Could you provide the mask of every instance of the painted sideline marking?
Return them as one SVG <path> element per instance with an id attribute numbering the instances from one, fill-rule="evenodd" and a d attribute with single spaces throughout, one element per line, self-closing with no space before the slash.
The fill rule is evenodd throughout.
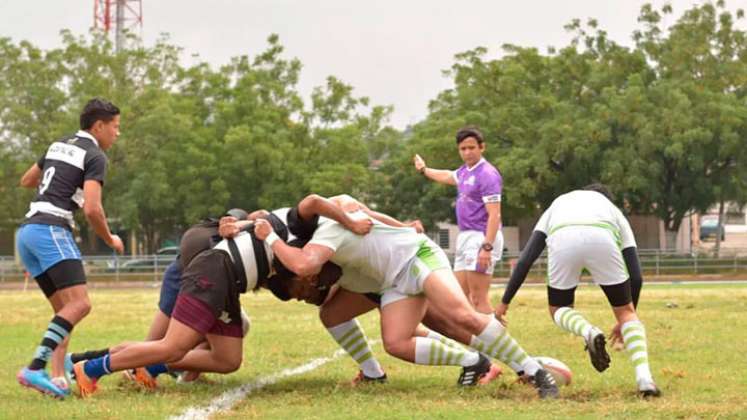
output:
<path id="1" fill-rule="evenodd" d="M 210 415 L 222 411 L 229 410 L 236 404 L 247 397 L 252 392 L 273 384 L 284 378 L 299 375 L 316 369 L 347 354 L 344 349 L 338 349 L 332 356 L 313 359 L 302 365 L 292 368 L 288 368 L 278 372 L 262 377 L 257 380 L 229 390 L 214 399 L 207 405 L 203 407 L 190 407 L 185 412 L 180 415 L 171 417 L 172 420 L 187 420 L 208 419 Z M 370 346 L 378 343 L 380 340 L 369 341 Z"/>

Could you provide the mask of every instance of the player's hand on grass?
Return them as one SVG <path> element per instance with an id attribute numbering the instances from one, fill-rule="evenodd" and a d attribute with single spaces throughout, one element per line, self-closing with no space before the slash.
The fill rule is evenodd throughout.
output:
<path id="1" fill-rule="evenodd" d="M 510 306 L 502 302 L 500 302 L 496 307 L 494 314 L 497 320 L 506 328 L 508 323 L 507 319 L 506 314 L 508 310 L 509 307 Z"/>
<path id="2" fill-rule="evenodd" d="M 257 239 L 264 241 L 273 231 L 271 224 L 267 220 L 263 219 L 259 219 L 255 222 L 254 229 L 254 233 Z"/>
<path id="3" fill-rule="evenodd" d="M 612 329 L 610 333 L 609 338 L 610 344 L 615 350 L 620 351 L 624 348 L 624 342 L 623 337 L 621 332 L 622 324 L 618 322 Z"/>
<path id="4" fill-rule="evenodd" d="M 117 253 L 122 254 L 124 253 L 124 247 L 123 243 L 121 239 L 118 235 L 114 234 L 112 234 L 110 240 L 109 246 L 117 252 Z"/>
<path id="5" fill-rule="evenodd" d="M 416 154 L 413 159 L 414 165 L 417 171 L 419 172 L 423 172 L 426 167 L 426 164 L 422 157 L 418 154 Z"/>

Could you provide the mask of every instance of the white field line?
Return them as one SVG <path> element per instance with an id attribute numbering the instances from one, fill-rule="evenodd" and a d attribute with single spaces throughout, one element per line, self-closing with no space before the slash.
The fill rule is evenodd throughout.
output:
<path id="1" fill-rule="evenodd" d="M 652 281 L 648 282 L 644 281 L 644 287 L 662 285 L 672 285 L 683 286 L 685 287 L 689 285 L 718 285 L 741 284 L 747 284 L 747 280 L 670 280 L 665 281 Z M 546 283 L 527 283 L 521 286 L 523 287 L 547 287 Z M 499 284 L 493 283 L 490 288 L 505 288 L 507 284 Z M 594 286 L 594 284 L 589 282 L 583 282 L 578 285 L 581 286 Z"/>
<path id="2" fill-rule="evenodd" d="M 215 398 L 207 405 L 202 407 L 191 407 L 186 410 L 180 415 L 171 417 L 172 420 L 198 420 L 208 419 L 210 415 L 222 411 L 228 410 L 244 399 L 250 394 L 255 391 L 276 383 L 281 379 L 306 373 L 316 369 L 347 354 L 343 349 L 339 349 L 329 357 L 324 357 L 313 359 L 302 365 L 292 368 L 288 368 L 283 370 L 260 378 L 254 381 L 229 390 Z M 370 346 L 378 343 L 380 340 L 369 341 Z"/>

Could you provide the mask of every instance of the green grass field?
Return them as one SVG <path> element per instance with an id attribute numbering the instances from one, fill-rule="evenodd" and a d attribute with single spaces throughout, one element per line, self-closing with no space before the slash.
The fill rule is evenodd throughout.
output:
<path id="1" fill-rule="evenodd" d="M 354 389 L 346 384 L 358 372 L 353 362 L 343 355 L 309 372 L 284 378 L 250 393 L 229 410 L 216 413 L 211 418 L 495 418 L 502 415 L 517 418 L 613 417 L 621 418 L 747 418 L 747 355 L 747 285 L 677 286 L 648 286 L 644 291 L 640 311 L 648 331 L 652 370 L 664 396 L 651 402 L 636 398 L 633 370 L 625 353 L 612 352 L 612 366 L 600 375 L 591 366 L 583 349 L 583 340 L 560 331 L 547 315 L 544 288 L 522 288 L 509 313 L 511 333 L 531 354 L 552 356 L 566 362 L 574 372 L 574 384 L 561 389 L 561 400 L 547 402 L 538 400 L 532 388 L 514 382 L 516 376 L 509 372 L 488 386 L 461 390 L 454 385 L 460 369 L 453 367 L 424 367 L 404 363 L 385 355 L 379 342 L 373 348 L 389 375 L 390 383 Z M 57 401 L 20 387 L 15 380 L 15 372 L 28 362 L 52 313 L 39 290 L 27 291 L 0 292 L 0 418 L 18 419 L 55 418 L 163 418 L 183 413 L 188 407 L 203 407 L 224 392 L 291 367 L 303 365 L 315 358 L 332 356 L 338 348 L 318 321 L 315 308 L 301 303 L 281 303 L 266 293 L 245 295 L 241 301 L 252 319 L 252 329 L 245 342 L 243 367 L 231 376 L 209 375 L 210 384 L 182 385 L 163 377 L 159 391 L 150 394 L 121 383 L 118 374 L 102 379 L 100 392 L 91 399 Z M 76 330 L 70 349 L 100 348 L 144 336 L 155 309 L 158 290 L 97 290 L 91 292 L 94 310 Z M 593 287 L 582 286 L 577 293 L 577 307 L 594 323 L 608 331 L 614 321 L 602 292 Z M 372 313 L 361 318 L 370 339 L 379 339 L 378 314 Z"/>

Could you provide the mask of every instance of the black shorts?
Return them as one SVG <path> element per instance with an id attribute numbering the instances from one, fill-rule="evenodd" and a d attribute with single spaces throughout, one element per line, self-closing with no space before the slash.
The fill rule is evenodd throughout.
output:
<path id="1" fill-rule="evenodd" d="M 197 254 L 183 271 L 181 288 L 171 317 L 176 319 L 202 334 L 214 334 L 235 337 L 242 337 L 242 330 L 241 309 L 238 290 L 232 262 L 228 253 L 221 250 L 211 249 Z"/>
<path id="2" fill-rule="evenodd" d="M 86 284 L 86 278 L 81 259 L 65 259 L 54 265 L 38 276 L 35 279 L 46 297 L 50 297 L 59 290 L 78 285 Z"/>
<path id="3" fill-rule="evenodd" d="M 621 283 L 613 285 L 602 285 L 600 286 L 605 294 L 611 306 L 616 307 L 627 305 L 632 302 L 631 283 L 629 279 Z M 575 298 L 575 293 L 576 287 L 566 290 L 553 288 L 548 285 L 547 292 L 549 305 L 557 307 L 573 306 Z"/>

